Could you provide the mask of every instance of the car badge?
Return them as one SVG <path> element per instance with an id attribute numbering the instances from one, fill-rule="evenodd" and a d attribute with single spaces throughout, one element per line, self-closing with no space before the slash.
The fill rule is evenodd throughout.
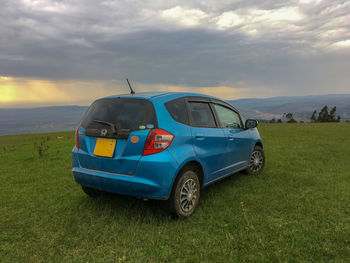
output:
<path id="1" fill-rule="evenodd" d="M 101 132 L 101 136 L 106 136 L 108 132 L 107 129 L 102 129 Z"/>

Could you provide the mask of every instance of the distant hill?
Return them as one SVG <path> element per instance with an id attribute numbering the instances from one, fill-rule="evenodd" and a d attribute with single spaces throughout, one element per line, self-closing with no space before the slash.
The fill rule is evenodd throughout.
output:
<path id="1" fill-rule="evenodd" d="M 343 121 L 350 120 L 350 94 L 343 94 L 339 95 L 325 95 L 311 96 L 289 97 L 279 97 L 259 99 L 242 99 L 228 101 L 247 117 L 263 120 L 269 120 L 273 118 L 281 118 L 284 113 L 292 112 L 297 120 L 309 121 L 311 115 L 314 109 L 319 111 L 325 104 L 330 107 L 337 106 L 337 112 L 341 117 Z M 28 133 L 34 133 L 75 130 L 87 108 L 86 106 L 53 106 L 51 107 L 27 108 L 0 108 L 0 135 Z"/>
<path id="2" fill-rule="evenodd" d="M 342 121 L 350 120 L 350 94 L 333 94 L 331 95 L 299 96 L 291 97 L 280 97 L 257 99 L 242 99 L 229 101 L 229 103 L 239 110 L 244 115 L 249 118 L 264 119 L 281 118 L 283 114 L 289 112 L 293 113 L 297 120 L 309 121 L 313 111 L 315 110 L 319 111 L 323 106 L 328 105 L 329 108 L 336 106 L 337 108 L 337 114 L 341 116 Z"/>
<path id="3" fill-rule="evenodd" d="M 73 130 L 76 128 L 87 108 L 84 106 L 53 106 L 51 107 L 27 108 L 0 108 L 0 135 L 12 134 L 29 133 L 51 132 L 58 131 L 66 131 Z"/>

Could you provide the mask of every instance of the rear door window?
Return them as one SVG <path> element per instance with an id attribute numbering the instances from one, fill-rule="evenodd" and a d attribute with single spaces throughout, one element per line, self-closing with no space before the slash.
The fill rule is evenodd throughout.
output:
<path id="1" fill-rule="evenodd" d="M 118 129 L 126 131 L 133 131 L 156 127 L 157 123 L 155 111 L 153 105 L 150 101 L 142 99 L 126 99 L 119 98 L 115 99 L 104 99 L 95 101 L 90 107 L 85 115 L 81 124 L 82 127 L 91 132 L 95 130 L 98 135 L 98 130 L 103 128 L 113 130 L 110 124 L 115 125 Z M 114 136 L 106 136 L 110 138 Z M 112 134 L 109 131 L 108 134 Z"/>
<path id="2" fill-rule="evenodd" d="M 179 98 L 181 99 L 176 99 L 172 101 L 166 103 L 165 105 L 168 111 L 174 120 L 181 123 L 186 124 L 188 124 L 188 117 L 185 102 L 184 98 Z"/>
<path id="3" fill-rule="evenodd" d="M 212 127 L 216 127 L 216 125 L 214 117 L 210 107 L 209 103 L 203 102 L 189 102 L 189 107 L 191 120 L 191 124 L 194 126 L 199 127 L 207 127 L 211 128 Z"/>

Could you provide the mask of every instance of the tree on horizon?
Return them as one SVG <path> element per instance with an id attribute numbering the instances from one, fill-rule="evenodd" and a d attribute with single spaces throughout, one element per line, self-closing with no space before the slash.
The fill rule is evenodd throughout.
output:
<path id="1" fill-rule="evenodd" d="M 293 114 L 294 113 L 289 113 L 291 112 L 287 113 L 284 113 L 284 115 L 287 119 L 287 123 L 295 123 L 298 122 L 294 119 Z"/>
<path id="2" fill-rule="evenodd" d="M 311 122 L 340 122 L 340 116 L 339 114 L 336 118 L 336 106 L 334 106 L 329 112 L 327 104 L 321 110 L 318 115 L 318 117 L 316 117 L 317 113 L 316 109 L 312 114 L 311 119 L 310 117 Z"/>
<path id="3" fill-rule="evenodd" d="M 315 109 L 314 112 L 312 114 L 311 118 L 311 122 L 316 122 L 317 120 L 317 116 L 316 118 L 317 112 Z"/>

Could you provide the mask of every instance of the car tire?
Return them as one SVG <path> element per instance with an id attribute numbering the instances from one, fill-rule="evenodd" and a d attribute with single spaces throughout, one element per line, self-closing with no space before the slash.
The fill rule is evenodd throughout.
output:
<path id="1" fill-rule="evenodd" d="M 169 200 L 170 202 L 170 207 L 172 215 L 179 218 L 186 218 L 194 213 L 199 201 L 200 195 L 200 183 L 196 169 L 185 169 L 181 173 L 177 179 L 174 184 L 173 189 L 171 196 Z"/>
<path id="2" fill-rule="evenodd" d="M 100 196 L 101 195 L 101 191 L 99 191 L 99 190 L 84 186 L 81 186 L 83 191 L 84 191 L 84 193 L 91 197 L 95 198 Z"/>
<path id="3" fill-rule="evenodd" d="M 249 161 L 249 165 L 245 172 L 250 175 L 257 175 L 261 173 L 263 171 L 265 163 L 265 157 L 264 152 L 262 147 L 257 145 L 258 146 L 255 146 L 251 154 Z"/>

